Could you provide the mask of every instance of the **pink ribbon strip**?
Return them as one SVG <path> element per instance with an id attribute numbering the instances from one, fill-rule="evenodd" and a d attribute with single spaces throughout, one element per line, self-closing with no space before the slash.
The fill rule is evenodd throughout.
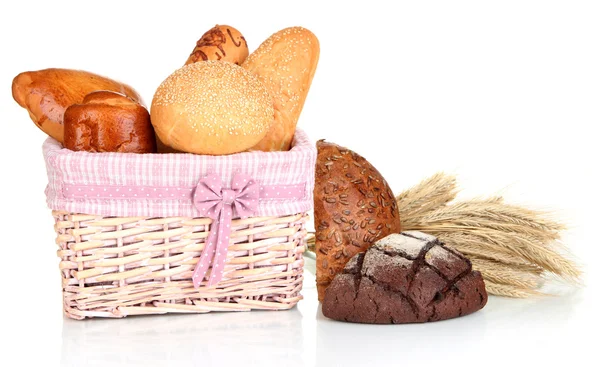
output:
<path id="1" fill-rule="evenodd" d="M 63 196 L 68 199 L 76 199 L 91 200 L 95 199 L 108 200 L 173 200 L 192 201 L 195 187 L 171 187 L 149 186 L 119 186 L 81 185 L 65 184 L 63 188 Z M 306 184 L 296 184 L 292 185 L 260 185 L 260 200 L 295 200 L 302 199 L 305 194 Z"/>
<path id="2" fill-rule="evenodd" d="M 199 261 L 195 268 L 192 277 L 194 287 L 198 288 L 208 270 L 212 257 L 212 270 L 208 282 L 209 287 L 219 282 L 223 274 L 231 230 L 230 226 L 234 210 L 237 217 L 246 218 L 253 215 L 258 205 L 259 193 L 259 185 L 246 174 L 236 174 L 232 180 L 231 188 L 222 188 L 221 179 L 218 175 L 212 174 L 201 180 L 194 193 L 193 203 L 201 214 L 214 220 Z"/>
<path id="3" fill-rule="evenodd" d="M 259 200 L 299 200 L 305 196 L 306 184 L 286 185 L 260 185 L 247 174 L 234 174 L 230 188 L 223 188 L 220 175 L 210 174 L 201 180 L 195 188 L 183 187 L 116 186 L 76 185 L 65 185 L 63 191 L 64 197 L 76 199 L 103 199 L 113 200 L 117 199 L 134 200 L 144 199 L 161 200 L 191 200 L 201 215 L 213 219 L 208 237 L 200 258 L 193 272 L 192 281 L 195 288 L 199 288 L 212 262 L 212 268 L 208 282 L 209 287 L 217 284 L 222 278 L 227 255 L 231 230 L 231 222 L 234 217 L 245 218 L 256 215 Z"/>

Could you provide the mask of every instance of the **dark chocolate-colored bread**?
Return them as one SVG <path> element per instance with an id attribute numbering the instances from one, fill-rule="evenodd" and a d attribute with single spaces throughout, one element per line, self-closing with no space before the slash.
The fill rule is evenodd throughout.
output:
<path id="1" fill-rule="evenodd" d="M 337 275 L 325 292 L 322 309 L 325 316 L 332 319 L 349 322 L 387 324 L 428 322 L 442 320 L 470 314 L 484 307 L 487 301 L 487 295 L 481 273 L 472 270 L 470 261 L 461 254 L 446 247 L 433 236 L 414 231 L 409 231 L 398 234 L 392 234 L 378 241 L 364 253 L 357 254 L 347 264 L 342 273 Z"/>

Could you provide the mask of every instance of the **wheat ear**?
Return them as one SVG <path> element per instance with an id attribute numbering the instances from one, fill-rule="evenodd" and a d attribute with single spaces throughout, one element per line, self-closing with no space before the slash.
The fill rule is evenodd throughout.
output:
<path id="1" fill-rule="evenodd" d="M 438 173 L 396 196 L 403 230 L 418 230 L 434 235 L 469 258 L 472 262 L 474 267 L 482 273 L 489 293 L 499 295 L 514 297 L 526 297 L 540 293 L 539 288 L 548 275 L 554 275 L 577 284 L 581 275 L 581 271 L 564 245 L 560 241 L 561 233 L 566 227 L 550 213 L 505 203 L 501 196 L 496 196 L 485 199 L 454 201 L 457 193 L 456 177 L 442 173 Z"/>

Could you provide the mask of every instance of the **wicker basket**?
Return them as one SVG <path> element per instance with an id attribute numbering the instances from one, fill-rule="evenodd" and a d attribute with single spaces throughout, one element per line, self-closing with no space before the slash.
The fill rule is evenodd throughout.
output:
<path id="1" fill-rule="evenodd" d="M 222 278 L 216 285 L 208 286 L 204 280 L 200 287 L 195 287 L 191 280 L 215 220 L 196 215 L 192 204 L 186 201 L 168 202 L 152 201 L 152 205 L 128 202 L 120 203 L 92 198 L 70 198 L 67 193 L 70 187 L 77 187 L 76 179 L 89 184 L 97 178 L 89 172 L 102 171 L 103 161 L 89 163 L 90 153 L 75 160 L 72 156 L 83 152 L 66 152 L 53 141 L 46 141 L 44 149 L 49 175 L 49 183 L 46 193 L 54 217 L 61 271 L 65 315 L 74 319 L 93 317 L 124 317 L 130 315 L 175 313 L 204 313 L 212 311 L 248 311 L 253 309 L 280 310 L 291 309 L 301 298 L 306 232 L 305 225 L 312 200 L 314 162 L 316 151 L 301 131 L 291 152 L 263 153 L 259 156 L 251 155 L 251 159 L 266 164 L 258 164 L 248 173 L 260 176 L 260 170 L 275 168 L 281 170 L 272 176 L 270 184 L 282 177 L 289 183 L 289 171 L 283 172 L 287 160 L 295 161 L 299 155 L 302 162 L 294 170 L 294 175 L 303 179 L 306 193 L 302 199 L 302 206 L 291 205 L 289 201 L 269 202 L 257 212 L 262 213 L 279 212 L 287 215 L 266 215 L 233 219 Z M 144 166 L 129 162 L 126 166 L 133 172 L 131 176 L 108 175 L 113 185 L 129 180 L 140 180 L 135 168 Z M 186 185 L 202 176 L 202 172 L 196 172 L 189 177 L 183 175 L 177 183 Z M 235 170 L 235 164 L 222 164 L 221 173 L 228 179 L 227 172 Z M 96 215 L 78 214 L 82 208 L 95 208 Z M 122 159 L 115 152 L 106 162 Z M 248 166 L 249 156 L 242 156 L 244 165 Z M 202 157 L 201 166 L 207 166 L 206 157 Z M 89 171 L 83 175 L 76 167 Z M 156 215 L 174 212 L 179 215 Z M 126 215 L 134 212 L 141 215 Z"/>

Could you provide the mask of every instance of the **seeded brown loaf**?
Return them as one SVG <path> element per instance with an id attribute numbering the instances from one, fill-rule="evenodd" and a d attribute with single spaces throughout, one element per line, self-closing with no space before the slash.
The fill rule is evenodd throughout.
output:
<path id="1" fill-rule="evenodd" d="M 289 150 L 300 114 L 302 110 L 318 63 L 320 51 L 319 42 L 316 36 L 308 30 L 301 27 L 294 27 L 284 29 L 274 34 L 261 44 L 247 59 L 241 66 L 258 76 L 261 81 L 265 84 L 273 99 L 274 115 L 274 122 L 266 136 L 256 145 L 251 149 L 266 151 L 282 151 Z"/>
<path id="2" fill-rule="evenodd" d="M 159 86 L 154 96 L 151 107 L 151 119 L 157 135 L 163 143 L 176 150 L 190 153 L 216 155 L 230 154 L 247 150 L 264 137 L 273 121 L 273 109 L 270 97 L 265 87 L 255 76 L 233 63 L 209 60 L 184 66 L 173 73 Z"/>
<path id="3" fill-rule="evenodd" d="M 314 224 L 316 231 L 316 251 L 317 261 L 316 278 L 319 300 L 322 301 L 326 289 L 336 274 L 342 270 L 349 259 L 359 252 L 363 252 L 375 241 L 390 234 L 400 232 L 400 221 L 394 196 L 387 183 L 380 173 L 364 158 L 348 149 L 329 142 L 318 141 L 314 194 Z"/>
<path id="4" fill-rule="evenodd" d="M 156 143 L 155 136 L 148 111 L 138 103 L 123 94 L 109 91 L 97 91 L 89 94 L 83 99 L 82 103 L 74 104 L 68 107 L 64 114 L 64 147 L 76 151 L 101 152 L 142 153 L 151 153 L 156 152 Z"/>
<path id="5" fill-rule="evenodd" d="M 12 94 L 15 101 L 29 112 L 30 117 L 39 128 L 53 138 L 62 143 L 64 134 L 63 116 L 65 111 L 71 104 L 81 103 L 86 95 L 92 92 L 100 90 L 107 90 L 122 93 L 136 101 L 141 103 L 141 98 L 137 92 L 129 86 L 121 83 L 89 72 L 77 70 L 51 68 L 37 71 L 31 71 L 20 73 L 12 81 Z"/>
<path id="6" fill-rule="evenodd" d="M 484 307 L 487 302 L 487 295 L 483 279 L 480 273 L 472 270 L 471 262 L 458 252 L 446 247 L 434 237 L 420 232 L 411 231 L 400 234 L 392 234 L 378 241 L 364 253 L 357 254 L 347 264 L 342 273 L 338 274 L 326 291 L 322 309 L 324 316 L 340 321 L 364 323 L 391 324 L 437 321 L 467 315 Z"/>
<path id="7" fill-rule="evenodd" d="M 200 61 L 215 60 L 228 61 L 240 65 L 247 57 L 249 53 L 247 43 L 242 34 L 236 29 L 227 25 L 217 25 L 205 33 L 198 41 L 194 49 L 184 65 Z"/>

